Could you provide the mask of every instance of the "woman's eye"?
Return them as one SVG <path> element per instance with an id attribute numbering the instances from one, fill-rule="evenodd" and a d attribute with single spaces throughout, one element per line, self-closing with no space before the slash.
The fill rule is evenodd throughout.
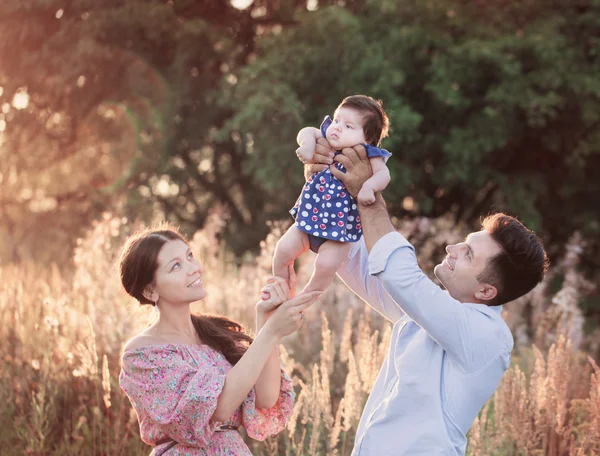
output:
<path id="1" fill-rule="evenodd" d="M 178 262 L 174 264 L 172 270 L 172 271 L 179 268 L 180 264 L 179 262 Z"/>

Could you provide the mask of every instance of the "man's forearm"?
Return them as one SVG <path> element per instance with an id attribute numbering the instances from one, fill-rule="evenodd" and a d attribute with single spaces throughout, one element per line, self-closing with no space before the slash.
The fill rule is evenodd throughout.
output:
<path id="1" fill-rule="evenodd" d="M 370 252 L 373 247 L 381 237 L 395 230 L 392 224 L 381 193 L 377 193 L 375 203 L 368 205 L 359 204 L 358 207 L 361 220 L 362 229 L 368 251 Z"/>

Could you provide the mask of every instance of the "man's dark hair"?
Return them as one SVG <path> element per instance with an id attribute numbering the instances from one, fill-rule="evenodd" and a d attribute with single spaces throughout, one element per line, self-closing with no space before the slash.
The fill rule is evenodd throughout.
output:
<path id="1" fill-rule="evenodd" d="M 500 305 L 518 298 L 532 290 L 543 278 L 548 266 L 548 259 L 541 240 L 530 230 L 515 218 L 502 213 L 498 213 L 486 217 L 482 222 L 482 228 L 489 233 L 502 249 L 500 253 L 489 259 L 484 270 L 477 278 L 479 282 L 489 283 L 497 288 L 498 294 L 488 305 Z"/>
<path id="2" fill-rule="evenodd" d="M 383 109 L 381 101 L 365 95 L 353 95 L 345 98 L 340 104 L 337 109 L 344 107 L 353 109 L 359 112 L 364 118 L 364 122 L 363 129 L 366 142 L 371 145 L 375 146 L 379 146 L 381 140 L 388 136 L 390 123 L 387 115 Z"/>

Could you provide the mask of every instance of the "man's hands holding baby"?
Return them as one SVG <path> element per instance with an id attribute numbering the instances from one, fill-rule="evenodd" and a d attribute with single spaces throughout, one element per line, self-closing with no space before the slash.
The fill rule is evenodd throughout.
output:
<path id="1" fill-rule="evenodd" d="M 305 164 L 305 178 L 308 179 L 313 173 L 322 171 L 329 165 L 332 174 L 341 181 L 343 182 L 349 194 L 358 199 L 361 204 L 369 204 L 375 201 L 374 191 L 367 189 L 363 193 L 361 190 L 364 184 L 373 174 L 370 162 L 365 148 L 361 145 L 343 149 L 341 154 L 334 157 L 335 152 L 329 145 L 328 141 L 324 138 L 317 139 L 317 145 L 312 160 L 311 164 Z M 339 170 L 333 164 L 333 160 L 340 163 L 346 168 L 346 174 Z"/>

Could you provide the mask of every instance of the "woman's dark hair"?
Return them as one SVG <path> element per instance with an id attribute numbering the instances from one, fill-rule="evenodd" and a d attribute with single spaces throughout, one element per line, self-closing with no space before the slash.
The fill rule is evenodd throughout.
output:
<path id="1" fill-rule="evenodd" d="M 354 95 L 345 98 L 340 104 L 337 109 L 345 107 L 353 109 L 359 112 L 364 118 L 363 130 L 365 135 L 365 139 L 368 144 L 378 147 L 382 139 L 388 136 L 390 123 L 387 115 L 383 109 L 381 101 L 365 95 Z"/>
<path id="2" fill-rule="evenodd" d="M 151 305 L 155 304 L 143 295 L 144 290 L 155 282 L 155 276 L 158 266 L 158 255 L 164 244 L 170 241 L 179 240 L 187 244 L 183 236 L 173 228 L 167 229 L 146 229 L 133 235 L 126 241 L 120 261 L 120 275 L 122 284 L 126 292 L 137 300 L 142 305 Z M 253 339 L 244 332 L 241 325 L 225 317 L 220 316 L 200 315 L 192 314 L 191 319 L 198 336 L 203 343 L 220 352 L 234 366 L 245 352 Z"/>
<path id="3" fill-rule="evenodd" d="M 548 259 L 541 240 L 530 230 L 515 218 L 502 213 L 498 213 L 486 217 L 482 222 L 482 226 L 501 247 L 501 252 L 488 260 L 485 270 L 476 278 L 481 282 L 485 282 L 494 285 L 498 290 L 497 296 L 488 304 L 493 306 L 502 304 L 516 299 L 532 290 L 543 278 L 549 264 Z"/>

